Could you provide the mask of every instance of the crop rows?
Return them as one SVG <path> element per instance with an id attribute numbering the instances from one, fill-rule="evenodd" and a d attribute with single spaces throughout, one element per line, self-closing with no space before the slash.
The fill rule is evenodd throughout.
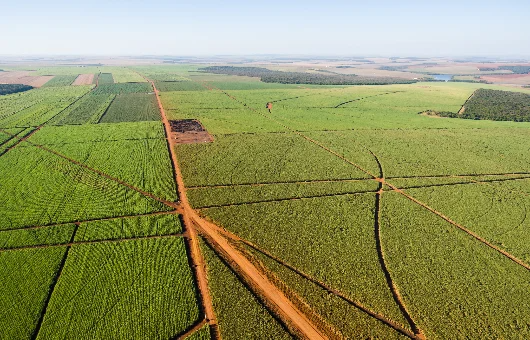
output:
<path id="1" fill-rule="evenodd" d="M 68 86 L 72 84 L 75 80 L 77 77 L 77 75 L 57 75 L 59 76 L 55 76 L 44 85 L 42 86 L 45 87 L 53 87 Z"/>
<path id="2" fill-rule="evenodd" d="M 155 96 L 152 94 L 147 94 L 140 93 L 136 94 L 126 94 L 118 95 L 112 103 L 107 111 L 100 121 L 102 123 L 113 123 L 135 121 L 160 121 L 161 118 Z"/>
<path id="3" fill-rule="evenodd" d="M 58 125 L 78 124 L 97 123 L 106 111 L 109 106 L 114 99 L 116 95 L 95 94 L 91 93 L 86 96 L 65 110 L 52 121 L 51 124 Z"/>
<path id="4" fill-rule="evenodd" d="M 257 339 L 293 339 L 282 327 L 259 301 L 238 279 L 234 274 L 213 251 L 205 244 L 201 241 L 201 249 L 205 256 L 208 272 L 209 282 L 214 306 L 219 325 L 219 330 L 225 340 L 234 339 L 250 338 Z M 237 295 L 237 299 L 233 298 Z"/>
<path id="5" fill-rule="evenodd" d="M 169 210 L 166 206 L 135 191 L 70 162 L 38 148 L 28 146 L 24 148 L 20 146 L 3 155 L 0 165 L 0 176 L 4 179 L 0 184 L 0 224 L 3 229 L 9 229 L 26 226 L 85 220 L 93 218 L 138 214 L 156 211 Z"/>
<path id="6" fill-rule="evenodd" d="M 0 285 L 0 331 L 3 338 L 10 339 L 29 339 L 33 336 L 49 293 L 49 288 L 53 281 L 65 252 L 65 247 L 43 249 L 35 249 L 0 253 L 0 272 L 2 279 L 2 285 Z"/>
<path id="7" fill-rule="evenodd" d="M 114 82 L 113 75 L 110 73 L 101 73 L 99 74 L 98 83 L 99 85 L 110 84 L 114 84 Z"/>
<path id="8" fill-rule="evenodd" d="M 117 94 L 143 93 L 148 93 L 152 92 L 152 88 L 150 84 L 146 83 L 117 83 L 113 84 L 101 84 L 96 88 L 94 89 L 93 94 L 104 94 L 108 95 L 113 94 L 119 95 Z"/>
<path id="9" fill-rule="evenodd" d="M 140 240 L 111 244 L 107 243 L 73 246 L 69 254 L 60 279 L 55 287 L 37 339 L 59 339 L 75 337 L 88 338 L 169 338 L 182 332 L 199 318 L 199 310 L 197 304 L 196 292 L 182 239 L 162 239 L 160 240 Z"/>

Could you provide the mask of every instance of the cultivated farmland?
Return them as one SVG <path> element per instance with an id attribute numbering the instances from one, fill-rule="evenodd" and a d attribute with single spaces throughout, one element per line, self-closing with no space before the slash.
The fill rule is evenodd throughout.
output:
<path id="1" fill-rule="evenodd" d="M 469 98 L 491 97 L 498 105 L 512 104 L 512 113 L 527 110 L 527 94 L 499 93 L 510 88 L 481 83 L 419 82 L 400 84 L 350 86 L 261 82 L 253 67 L 241 76 L 231 68 L 200 69 L 197 65 L 110 66 L 94 64 L 83 66 L 45 66 L 8 72 L 3 78 L 52 77 L 46 86 L 0 96 L 0 271 L 2 278 L 0 305 L 0 338 L 29 339 L 285 339 L 300 338 L 323 339 L 524 339 L 530 337 L 530 252 L 527 213 L 530 191 L 530 122 L 439 118 L 418 112 L 458 112 Z M 289 72 L 289 83 L 308 77 L 316 84 L 342 77 L 317 69 L 277 67 L 274 78 Z M 498 111 L 497 106 L 469 101 L 469 111 L 488 119 Z M 212 137 L 182 142 L 177 133 Z M 388 72 L 407 73 L 409 65 Z"/>

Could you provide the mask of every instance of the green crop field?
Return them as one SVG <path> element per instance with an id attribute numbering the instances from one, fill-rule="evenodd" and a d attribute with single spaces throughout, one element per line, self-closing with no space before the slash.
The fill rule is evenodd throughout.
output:
<path id="1" fill-rule="evenodd" d="M 111 123 L 133 121 L 160 121 L 161 118 L 156 99 L 153 94 L 145 94 L 140 93 L 136 94 L 125 94 L 119 95 L 115 98 L 103 117 L 100 120 L 101 123 Z"/>
<path id="2" fill-rule="evenodd" d="M 207 63 L 188 64 L 169 58 L 162 63 L 121 66 L 95 63 L 77 66 L 37 65 L 3 67 L 8 72 L 29 72 L 33 75 L 54 75 L 44 87 L 0 96 L 0 313 L 0 339 L 281 339 L 304 338 L 306 322 L 325 339 L 523 339 L 530 338 L 530 224 L 527 218 L 530 201 L 530 122 L 487 120 L 509 106 L 512 117 L 528 110 L 528 89 L 478 83 L 420 81 L 404 84 L 350 86 L 262 82 L 250 68 L 244 75 L 207 73 Z M 306 72 L 319 81 L 345 78 L 319 64 L 314 68 L 278 63 L 272 67 L 275 77 L 290 76 L 285 82 L 300 82 Z M 458 112 L 474 92 L 469 110 L 482 119 L 445 119 L 426 112 Z M 95 74 L 93 85 L 69 86 L 78 74 Z M 399 69 L 402 74 L 412 70 L 427 72 L 431 68 L 409 64 Z"/>

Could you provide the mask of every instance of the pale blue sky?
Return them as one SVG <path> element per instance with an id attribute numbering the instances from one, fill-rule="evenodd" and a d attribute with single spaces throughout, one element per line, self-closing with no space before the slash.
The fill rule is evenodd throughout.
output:
<path id="1" fill-rule="evenodd" d="M 530 0 L 480 1 L 368 1 L 281 1 L 273 0 L 256 4 L 251 1 L 128 1 L 95 0 L 87 1 L 42 1 L 8 1 L 0 6 L 0 54 L 83 54 L 106 55 L 158 54 L 181 55 L 246 54 L 379 55 L 495 55 L 530 56 Z"/>

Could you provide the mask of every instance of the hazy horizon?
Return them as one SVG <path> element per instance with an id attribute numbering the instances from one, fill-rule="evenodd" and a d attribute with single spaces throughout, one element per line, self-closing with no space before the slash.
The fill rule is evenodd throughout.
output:
<path id="1" fill-rule="evenodd" d="M 355 2 L 329 1 L 323 4 L 313 1 L 296 1 L 288 3 L 274 0 L 262 5 L 237 1 L 221 3 L 207 0 L 199 6 L 186 2 L 161 1 L 154 6 L 138 0 L 107 3 L 100 0 L 76 4 L 64 1 L 10 3 L 3 5 L 0 27 L 6 33 L 0 37 L 1 55 L 7 56 L 30 55 L 55 56 L 59 55 L 80 56 L 216 56 L 227 55 L 241 56 L 264 55 L 337 56 L 455 56 L 521 57 L 530 55 L 530 22 L 525 17 L 530 9 L 530 4 L 511 0 L 500 3 L 491 1 L 450 1 L 425 3 L 417 1 L 390 2 L 385 0 L 373 5 Z"/>

